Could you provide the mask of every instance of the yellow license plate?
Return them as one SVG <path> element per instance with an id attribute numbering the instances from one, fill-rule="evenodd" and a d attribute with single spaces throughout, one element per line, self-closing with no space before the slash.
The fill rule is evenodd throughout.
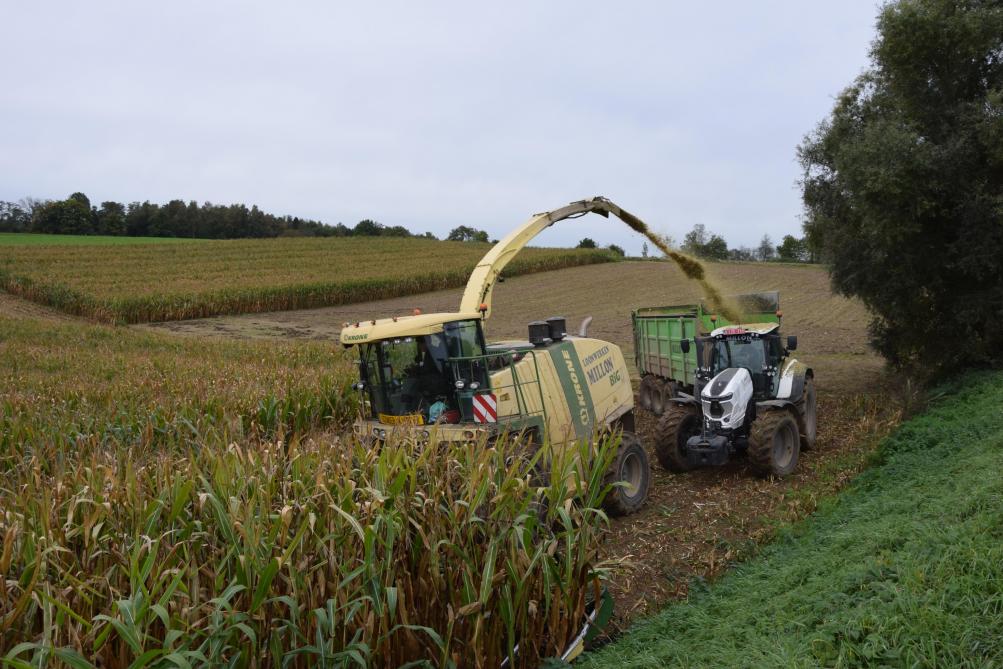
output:
<path id="1" fill-rule="evenodd" d="M 417 425 L 419 426 L 424 424 L 424 418 L 422 414 L 396 415 L 381 414 L 377 415 L 380 423 L 394 425 Z"/>

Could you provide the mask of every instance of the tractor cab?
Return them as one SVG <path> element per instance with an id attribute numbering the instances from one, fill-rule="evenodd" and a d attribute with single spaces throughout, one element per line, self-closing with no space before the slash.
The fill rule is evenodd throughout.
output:
<path id="1" fill-rule="evenodd" d="M 389 425 L 424 425 L 438 423 L 474 422 L 472 400 L 475 394 L 491 391 L 481 321 L 475 318 L 442 323 L 438 330 L 425 334 L 418 332 L 389 337 L 359 344 L 360 381 L 356 386 L 366 400 L 368 418 Z"/>
<path id="2" fill-rule="evenodd" d="M 733 325 L 717 328 L 709 336 L 695 338 L 697 349 L 697 386 L 702 387 L 727 369 L 743 369 L 748 372 L 752 386 L 752 398 L 758 401 L 776 397 L 779 383 L 779 371 L 788 351 L 796 348 L 796 338 L 789 338 L 787 350 L 782 344 L 778 323 L 763 323 L 759 324 Z"/>

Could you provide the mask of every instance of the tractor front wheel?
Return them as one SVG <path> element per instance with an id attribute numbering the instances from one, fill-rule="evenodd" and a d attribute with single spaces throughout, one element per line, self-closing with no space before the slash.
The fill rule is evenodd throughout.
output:
<path id="1" fill-rule="evenodd" d="M 665 469 L 675 472 L 684 472 L 693 469 L 686 458 L 686 443 L 692 437 L 700 434 L 701 428 L 701 415 L 698 408 L 694 406 L 673 402 L 669 402 L 664 413 L 658 421 L 655 432 L 655 451 L 660 463 Z"/>
<path id="2" fill-rule="evenodd" d="M 798 425 L 793 414 L 787 410 L 774 410 L 760 414 L 753 423 L 749 438 L 748 455 L 753 468 L 761 475 L 782 477 L 791 473 L 797 465 L 800 449 L 800 437 Z"/>
<path id="3" fill-rule="evenodd" d="M 604 501 L 605 510 L 612 516 L 630 515 L 640 509 L 648 495 L 650 483 L 650 466 L 647 454 L 637 436 L 631 432 L 623 431 L 616 457 L 606 478 L 605 483 L 612 486 Z"/>

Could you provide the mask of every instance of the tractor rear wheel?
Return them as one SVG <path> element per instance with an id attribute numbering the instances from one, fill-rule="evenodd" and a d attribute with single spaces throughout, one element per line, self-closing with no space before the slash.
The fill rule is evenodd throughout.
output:
<path id="1" fill-rule="evenodd" d="M 613 485 L 604 501 L 604 507 L 611 516 L 621 516 L 633 513 L 640 509 L 648 495 L 650 483 L 650 466 L 647 454 L 638 436 L 631 432 L 623 431 L 616 457 L 605 480 L 606 485 Z"/>
<path id="2" fill-rule="evenodd" d="M 813 377 L 808 376 L 805 380 L 802 396 L 796 405 L 800 417 L 799 426 L 801 437 L 801 449 L 807 451 L 815 447 L 817 428 L 816 409 L 816 391 Z"/>
<path id="3" fill-rule="evenodd" d="M 655 429 L 655 451 L 660 463 L 665 469 L 675 472 L 684 472 L 693 469 L 686 457 L 686 444 L 690 437 L 700 435 L 701 425 L 701 416 L 697 407 L 673 402 L 669 402 Z"/>
<path id="4" fill-rule="evenodd" d="M 648 411 L 652 411 L 652 397 L 657 390 L 656 379 L 654 376 L 648 375 L 641 379 L 639 390 L 639 403 L 642 408 Z"/>
<path id="5" fill-rule="evenodd" d="M 782 477 L 791 473 L 797 465 L 800 448 L 800 437 L 798 425 L 792 412 L 785 410 L 775 410 L 762 413 L 753 422 L 749 438 L 748 455 L 753 468 L 761 475 Z"/>

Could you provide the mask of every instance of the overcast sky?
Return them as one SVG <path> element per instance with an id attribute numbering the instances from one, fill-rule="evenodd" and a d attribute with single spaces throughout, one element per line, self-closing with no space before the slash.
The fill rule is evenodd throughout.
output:
<path id="1" fill-rule="evenodd" d="M 730 245 L 755 245 L 764 233 L 776 239 L 801 230 L 796 148 L 802 137 L 830 112 L 835 96 L 865 68 L 878 7 L 872 0 L 836 2 L 386 2 L 172 2 L 8 2 L 0 5 L 0 73 L 0 200 L 64 197 L 81 190 L 94 202 L 174 199 L 257 204 L 266 211 L 352 225 L 363 217 L 442 236 L 461 223 L 485 229 L 497 238 L 532 214 L 589 196 L 603 194 L 678 240 L 697 222 L 726 237 Z M 537 239 L 544 245 L 572 245 L 585 235 L 638 252 L 642 240 L 629 230 L 594 216 L 557 225 Z"/>

